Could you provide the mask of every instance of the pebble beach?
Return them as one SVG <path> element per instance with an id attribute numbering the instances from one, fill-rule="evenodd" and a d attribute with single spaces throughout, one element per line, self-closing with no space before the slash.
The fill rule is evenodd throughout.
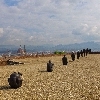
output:
<path id="1" fill-rule="evenodd" d="M 0 66 L 0 100 L 100 100 L 100 55 L 98 54 L 90 54 L 86 57 L 80 57 L 80 59 L 75 59 L 75 61 L 72 61 L 70 55 L 66 55 L 68 59 L 68 65 L 62 65 L 62 60 L 61 60 L 63 56 L 59 56 L 43 57 L 32 58 L 16 59 L 13 60 L 17 61 L 26 63 L 23 65 L 10 65 Z M 23 75 L 24 80 L 22 86 L 19 88 L 15 89 L 11 89 L 8 83 L 8 79 L 11 73 L 15 71 L 17 72 L 21 72 Z M 54 63 L 54 67 L 52 72 L 47 72 L 46 69 L 47 63 L 50 60 Z"/>

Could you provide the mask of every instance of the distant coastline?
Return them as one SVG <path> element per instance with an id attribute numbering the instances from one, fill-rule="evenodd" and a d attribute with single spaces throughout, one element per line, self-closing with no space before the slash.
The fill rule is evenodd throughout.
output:
<path id="1" fill-rule="evenodd" d="M 60 44 L 55 46 L 49 45 L 34 46 L 30 45 L 26 45 L 26 51 L 29 52 L 42 52 L 49 51 L 53 52 L 58 50 L 59 51 L 66 51 L 70 52 L 71 51 L 75 51 L 87 48 L 91 49 L 93 51 L 100 51 L 100 43 L 98 42 L 86 42 L 82 43 L 78 43 L 65 45 Z M 16 54 L 19 47 L 20 46 L 10 45 L 0 45 L 0 54 L 5 53 L 7 53 L 9 50 L 12 54 Z M 22 48 L 24 48 L 24 45 L 22 45 Z"/>

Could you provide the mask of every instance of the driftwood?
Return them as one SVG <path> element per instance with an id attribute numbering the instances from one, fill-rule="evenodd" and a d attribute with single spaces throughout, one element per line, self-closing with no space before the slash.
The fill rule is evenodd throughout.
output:
<path id="1" fill-rule="evenodd" d="M 22 62 L 17 62 L 9 60 L 6 60 L 2 61 L 1 59 L 0 64 L 0 66 L 10 65 L 21 64 L 25 64 Z"/>
<path id="2" fill-rule="evenodd" d="M 18 64 L 25 64 L 21 62 L 10 61 L 12 60 L 9 60 L 11 59 L 7 60 L 7 65 L 11 65 Z"/>

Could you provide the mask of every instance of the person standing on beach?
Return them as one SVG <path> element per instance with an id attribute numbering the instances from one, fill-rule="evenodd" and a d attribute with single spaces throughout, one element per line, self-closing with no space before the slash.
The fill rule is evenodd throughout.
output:
<path id="1" fill-rule="evenodd" d="M 64 54 L 64 58 L 63 56 L 62 61 L 63 65 L 67 65 L 68 61 L 67 62 L 67 58 Z"/>
<path id="2" fill-rule="evenodd" d="M 76 60 L 75 59 L 75 55 L 73 50 L 71 54 L 72 61 Z"/>
<path id="3" fill-rule="evenodd" d="M 87 47 L 86 52 L 86 57 L 87 55 L 89 50 L 88 49 Z"/>
<path id="4" fill-rule="evenodd" d="M 84 48 L 83 50 L 84 58 L 85 56 L 85 52 L 86 52 Z"/>
<path id="5" fill-rule="evenodd" d="M 77 59 L 79 59 L 80 55 L 79 49 L 77 52 Z"/>
<path id="6" fill-rule="evenodd" d="M 81 57 L 83 57 L 83 51 L 82 50 L 80 51 Z"/>

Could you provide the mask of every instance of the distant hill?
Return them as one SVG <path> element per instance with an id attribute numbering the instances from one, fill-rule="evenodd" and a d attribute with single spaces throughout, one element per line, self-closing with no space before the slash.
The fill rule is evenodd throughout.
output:
<path id="1" fill-rule="evenodd" d="M 75 51 L 80 50 L 84 48 L 86 49 L 87 48 L 91 49 L 92 51 L 96 50 L 94 51 L 100 51 L 100 42 L 85 42 L 83 43 L 77 43 L 73 44 L 65 45 L 60 44 L 55 46 L 49 45 L 35 46 L 29 45 L 27 46 L 26 44 L 26 51 L 29 52 L 33 52 L 48 51 L 54 51 L 58 50 L 61 51 L 65 50 L 66 51 L 73 51 L 74 50 Z M 13 52 L 11 53 L 17 53 L 17 51 L 19 47 L 20 46 L 10 45 L 0 45 L 0 53 L 4 53 L 8 51 L 8 50 L 11 51 Z M 22 47 L 23 49 L 23 46 Z"/>
<path id="2" fill-rule="evenodd" d="M 54 47 L 56 50 L 65 50 L 69 51 L 74 50 L 76 50 L 74 51 L 84 49 L 88 48 L 93 50 L 100 51 L 100 43 L 98 42 L 99 43 L 93 42 L 86 42 L 84 43 L 78 43 L 66 45 L 58 45 Z"/>

